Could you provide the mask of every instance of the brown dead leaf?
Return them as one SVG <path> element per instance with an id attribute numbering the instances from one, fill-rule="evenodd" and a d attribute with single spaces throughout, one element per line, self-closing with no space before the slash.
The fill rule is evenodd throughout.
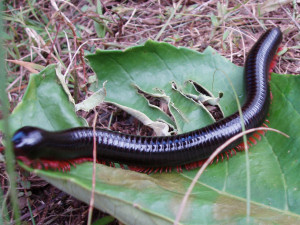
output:
<path id="1" fill-rule="evenodd" d="M 40 65 L 34 63 L 22 61 L 20 60 L 8 60 L 7 58 L 7 61 L 17 64 L 24 67 L 32 73 L 39 73 L 44 67 Z"/>
<path id="2" fill-rule="evenodd" d="M 262 14 L 273 11 L 277 10 L 277 9 L 286 4 L 293 2 L 292 0 L 268 0 L 266 1 L 259 6 L 261 6 L 260 13 Z"/>

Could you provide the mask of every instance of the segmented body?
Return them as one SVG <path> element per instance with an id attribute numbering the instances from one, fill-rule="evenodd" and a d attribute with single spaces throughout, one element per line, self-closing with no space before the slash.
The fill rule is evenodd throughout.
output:
<path id="1" fill-rule="evenodd" d="M 173 136 L 158 136 L 154 137 L 130 135 L 101 129 L 96 129 L 95 133 L 97 148 L 97 159 L 102 161 L 115 162 L 132 166 L 132 168 L 168 168 L 186 165 L 195 165 L 200 161 L 209 157 L 212 152 L 224 142 L 242 131 L 241 120 L 238 112 L 237 112 L 213 124 L 191 132 Z M 61 160 L 66 161 L 79 159 L 92 158 L 93 142 L 93 128 L 82 127 L 56 132 L 49 132 L 33 127 L 24 127 L 15 133 L 13 140 L 16 153 L 19 158 L 36 159 L 44 159 L 52 161 Z M 252 48 L 246 60 L 244 73 L 247 97 L 245 103 L 242 107 L 243 118 L 246 129 L 257 127 L 262 124 L 266 116 L 270 102 L 270 94 L 268 82 L 268 78 L 271 62 L 275 55 L 282 38 L 281 32 L 279 28 L 273 28 L 264 33 Z M 242 141 L 238 140 L 223 151 L 228 151 Z"/>

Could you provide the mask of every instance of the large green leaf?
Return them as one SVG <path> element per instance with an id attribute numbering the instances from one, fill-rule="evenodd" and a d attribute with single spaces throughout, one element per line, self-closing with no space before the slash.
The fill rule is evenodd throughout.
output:
<path id="1" fill-rule="evenodd" d="M 22 100 L 14 110 L 10 117 L 11 132 L 13 132 L 17 129 L 24 126 L 35 126 L 50 130 L 56 130 L 65 129 L 78 126 L 86 126 L 85 120 L 77 116 L 74 112 L 74 106 L 70 104 L 63 89 L 56 78 L 55 65 L 50 65 L 38 74 L 31 74 L 28 86 Z"/>
<path id="2" fill-rule="evenodd" d="M 147 101 L 136 92 L 134 86 L 138 86 L 142 91 L 154 95 L 156 87 L 162 90 L 174 107 L 179 109 L 180 114 L 173 110 L 173 115 L 178 117 L 174 124 L 178 129 L 183 131 L 191 129 L 192 125 L 183 125 L 182 118 L 186 117 L 190 123 L 198 123 L 198 118 L 193 122 L 194 115 L 205 115 L 201 126 L 212 122 L 211 117 L 202 106 L 191 101 L 176 90 L 172 90 L 170 85 L 172 81 L 176 82 L 177 87 L 182 87 L 182 93 L 195 93 L 191 86 L 184 86 L 185 81 L 192 80 L 208 90 L 216 96 L 218 92 L 223 92 L 225 97 L 220 100 L 220 106 L 226 116 L 236 109 L 236 104 L 226 76 L 231 79 L 239 95 L 243 100 L 243 82 L 242 69 L 233 65 L 209 48 L 203 53 L 199 53 L 182 48 L 178 49 L 166 44 L 148 42 L 143 46 L 135 47 L 124 52 L 116 51 L 102 51 L 93 56 L 89 56 L 92 65 L 100 80 L 98 84 L 102 89 L 102 82 L 106 81 L 107 101 L 139 110 L 153 120 L 162 118 L 169 122 L 167 116 L 163 112 L 148 106 Z M 269 115 L 270 127 L 278 129 L 289 134 L 291 138 L 287 139 L 277 134 L 269 132 L 250 151 L 251 193 L 251 222 L 258 223 L 296 224 L 300 222 L 300 175 L 298 143 L 300 102 L 298 102 L 300 79 L 296 76 L 273 74 L 271 85 L 273 99 Z M 107 167 L 102 165 L 97 165 L 95 200 L 95 207 L 108 212 L 127 224 L 173 224 L 180 203 L 189 184 L 197 171 L 189 171 L 147 175 L 125 170 Z M 186 207 L 181 222 L 185 224 L 230 223 L 245 223 L 246 213 L 246 178 L 245 157 L 244 153 L 239 153 L 234 157 L 221 163 L 211 165 L 205 172 L 195 187 Z M 54 67 L 50 67 L 33 78 L 42 81 L 35 85 L 29 85 L 27 93 L 39 93 L 40 88 L 46 89 L 48 85 L 55 85 L 60 91 L 48 92 L 47 104 L 38 104 L 50 108 L 60 110 L 65 107 L 73 110 L 67 110 L 51 119 L 51 123 L 32 117 L 25 123 L 37 125 L 36 120 L 39 122 L 38 126 L 51 129 L 61 129 L 72 126 L 78 126 L 82 122 L 75 122 L 68 125 L 60 125 L 59 121 L 63 121 L 60 116 L 66 114 L 77 121 L 72 105 L 57 83 Z M 37 174 L 63 190 L 88 203 L 90 196 L 92 177 L 92 163 L 85 163 L 71 169 L 71 173 L 37 170 L 33 171 Z M 26 94 L 17 109 L 12 115 L 12 120 L 32 112 L 32 107 L 22 106 L 27 102 L 34 105 L 38 95 Z M 184 103 L 199 111 L 194 114 L 187 109 L 181 108 Z M 12 125 L 14 130 L 23 125 L 16 120 Z M 213 66 L 210 70 L 203 67 L 197 68 L 197 64 Z M 59 99 L 49 97 L 57 92 L 61 93 Z M 169 83 L 163 73 L 171 75 Z M 148 77 L 157 74 L 161 74 L 153 80 Z M 129 97 L 134 100 L 135 104 L 128 102 Z M 48 125 L 53 123 L 58 125 L 54 128 Z M 33 170 L 22 165 L 26 170 Z M 118 94 L 120 97 L 111 97 Z M 154 58 L 160 59 L 159 63 Z M 104 74 L 105 78 L 99 78 Z"/>
<path id="3" fill-rule="evenodd" d="M 216 53 L 212 48 L 207 48 L 202 54 L 185 48 L 177 48 L 165 43 L 159 43 L 151 41 L 147 41 L 144 46 L 133 47 L 125 51 L 97 51 L 96 54 L 87 56 L 93 69 L 98 77 L 97 89 L 102 87 L 103 82 L 107 81 L 106 86 L 107 94 L 106 101 L 114 103 L 135 109 L 148 116 L 153 120 L 162 119 L 172 124 L 167 115 L 156 108 L 149 106 L 147 100 L 136 92 L 139 90 L 153 96 L 161 96 L 168 99 L 170 103 L 169 109 L 175 120 L 175 126 L 179 133 L 191 131 L 212 123 L 214 120 L 202 104 L 198 104 L 186 97 L 187 94 L 195 94 L 196 92 L 188 82 L 192 81 L 211 93 L 212 97 L 218 97 L 219 92 L 225 93 L 220 103 L 222 112 L 227 116 L 238 110 L 237 108 L 232 88 L 228 82 L 227 77 L 231 80 L 241 101 L 243 101 L 244 82 L 241 68 L 236 66 Z M 173 89 L 175 83 L 177 88 Z"/>

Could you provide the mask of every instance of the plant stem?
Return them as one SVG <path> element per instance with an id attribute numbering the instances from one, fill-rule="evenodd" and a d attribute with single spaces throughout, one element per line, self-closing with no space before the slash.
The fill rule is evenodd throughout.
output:
<path id="1" fill-rule="evenodd" d="M 5 51 L 3 47 L 3 41 L 4 39 L 3 34 L 5 33 L 3 27 L 3 14 L 4 10 L 3 5 L 3 1 L 0 4 L 0 66 L 1 70 L 0 79 L 0 103 L 1 101 L 0 109 L 2 110 L 3 118 L 3 133 L 6 138 L 5 149 L 6 169 L 9 177 L 10 185 L 10 197 L 13 209 L 13 213 L 14 219 L 16 224 L 20 224 L 20 214 L 18 204 L 17 192 L 16 187 L 16 177 L 14 169 L 15 162 L 14 158 L 14 154 L 12 150 L 12 145 L 11 141 L 6 141 L 11 139 L 8 116 L 9 118 L 9 104 L 7 95 L 6 90 L 7 77 L 6 76 L 6 67 L 4 59 L 5 55 Z"/>

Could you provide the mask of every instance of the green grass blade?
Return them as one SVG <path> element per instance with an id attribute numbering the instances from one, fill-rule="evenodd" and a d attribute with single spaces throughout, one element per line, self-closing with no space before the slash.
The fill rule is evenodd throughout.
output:
<path id="1" fill-rule="evenodd" d="M 20 214 L 18 204 L 16 185 L 16 176 L 14 170 L 14 155 L 12 149 L 12 145 L 10 141 L 7 141 L 6 146 L 5 156 L 7 164 L 6 163 L 7 172 L 9 177 L 11 190 L 10 193 L 11 201 L 13 209 L 14 217 L 16 224 L 20 224 L 19 220 Z M 1 108 L 3 115 L 3 128 L 5 137 L 10 140 L 9 124 L 8 120 L 9 112 L 9 107 L 8 98 L 6 92 L 6 70 L 2 69 L 2 73 L 0 76 L 0 94 Z M 0 5 L 1 10 L 0 15 L 0 68 L 5 68 L 5 62 L 4 60 L 5 52 L 3 48 L 3 35 L 4 33 L 2 17 L 3 7 L 1 2 Z"/>

